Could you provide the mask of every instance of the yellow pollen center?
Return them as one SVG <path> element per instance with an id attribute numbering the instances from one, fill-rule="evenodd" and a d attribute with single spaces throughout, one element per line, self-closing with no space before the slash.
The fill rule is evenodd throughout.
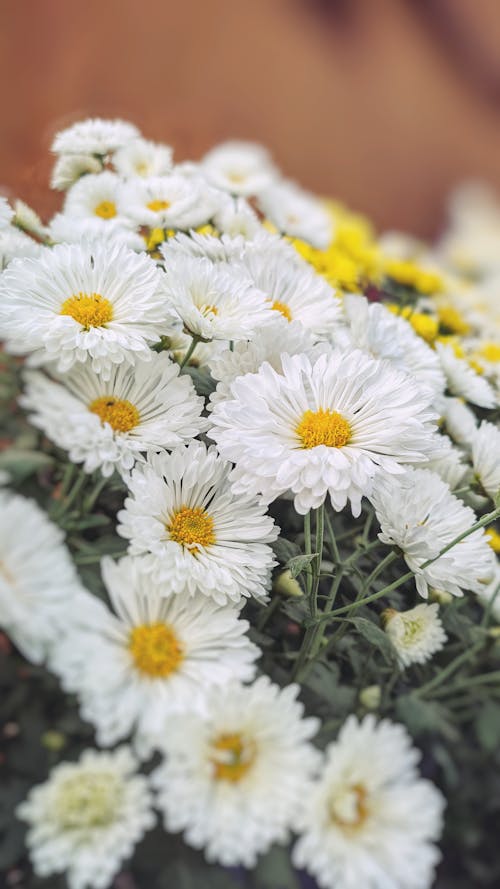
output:
<path id="1" fill-rule="evenodd" d="M 240 184 L 246 181 L 247 176 L 245 174 L 235 171 L 227 173 L 227 177 L 229 181 L 235 184 Z"/>
<path id="2" fill-rule="evenodd" d="M 104 200 L 97 205 L 94 210 L 95 215 L 103 219 L 109 219 L 113 218 L 117 215 L 116 204 L 112 201 L 108 201 Z"/>
<path id="3" fill-rule="evenodd" d="M 500 344 L 492 342 L 488 343 L 484 343 L 481 347 L 479 351 L 480 355 L 489 362 L 494 363 L 500 362 Z"/>
<path id="4" fill-rule="evenodd" d="M 214 770 L 213 774 L 215 779 L 235 783 L 241 780 L 250 769 L 255 760 L 256 754 L 256 746 L 253 741 L 244 739 L 240 733 L 224 733 L 217 737 L 212 746 L 212 755 L 211 760 Z"/>
<path id="5" fill-rule="evenodd" d="M 91 327 L 101 327 L 113 319 L 113 308 L 111 303 L 104 297 L 97 293 L 88 294 L 80 292 L 64 301 L 61 307 L 60 314 L 70 316 L 87 330 Z"/>
<path id="6" fill-rule="evenodd" d="M 102 423 L 109 423 L 113 430 L 117 432 L 128 432 L 139 424 L 140 418 L 139 412 L 135 406 L 127 400 L 118 399 L 113 396 L 100 396 L 89 404 L 89 410 L 97 415 L 101 419 Z"/>
<path id="7" fill-rule="evenodd" d="M 167 210 L 171 205 L 169 201 L 159 199 L 155 199 L 147 203 L 147 208 L 154 212 L 158 212 L 163 210 Z"/>
<path id="8" fill-rule="evenodd" d="M 123 784 L 114 773 L 101 770 L 91 770 L 87 769 L 67 776 L 59 786 L 53 804 L 53 813 L 58 823 L 66 830 L 86 830 L 99 827 L 103 827 L 114 822 L 119 814 L 123 796 Z"/>
<path id="9" fill-rule="evenodd" d="M 488 542 L 493 551 L 500 554 L 500 533 L 494 528 L 490 527 L 490 528 L 486 530 L 486 535 L 488 539 Z"/>
<path id="10" fill-rule="evenodd" d="M 351 440 L 351 428 L 349 423 L 342 415 L 335 411 L 319 409 L 318 411 L 307 410 L 295 430 L 302 443 L 301 447 L 307 450 L 321 445 L 338 448 L 344 447 Z"/>
<path id="11" fill-rule="evenodd" d="M 359 784 L 355 784 L 344 789 L 337 797 L 333 799 L 330 805 L 330 811 L 331 819 L 346 831 L 352 831 L 358 829 L 365 821 L 369 813 L 367 803 L 367 792 L 364 786 Z"/>
<path id="12" fill-rule="evenodd" d="M 164 678 L 177 671 L 184 658 L 184 649 L 172 628 L 167 624 L 160 622 L 135 626 L 130 634 L 128 646 L 136 667 L 140 672 L 150 677 Z"/>
<path id="13" fill-rule="evenodd" d="M 289 322 L 292 320 L 292 316 L 291 311 L 288 305 L 278 300 L 274 300 L 272 304 L 271 308 L 276 311 L 280 312 Z"/>
<path id="14" fill-rule="evenodd" d="M 211 516 L 209 516 L 203 508 L 199 507 L 192 508 L 188 507 L 181 507 L 172 517 L 170 523 L 167 527 L 171 540 L 175 541 L 190 550 L 194 551 L 200 546 L 207 547 L 216 543 L 216 539 L 214 532 L 214 522 Z"/>

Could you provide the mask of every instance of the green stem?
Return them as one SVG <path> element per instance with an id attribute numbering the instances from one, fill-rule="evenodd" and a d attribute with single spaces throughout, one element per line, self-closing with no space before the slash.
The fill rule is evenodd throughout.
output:
<path id="1" fill-rule="evenodd" d="M 196 347 L 200 341 L 201 338 L 197 335 L 193 335 L 190 345 L 186 352 L 182 361 L 180 364 L 180 370 L 182 370 L 189 361 L 193 354 Z"/>
<path id="2" fill-rule="evenodd" d="M 452 693 L 464 691 L 471 687 L 476 687 L 484 683 L 488 684 L 492 682 L 500 684 L 500 671 L 491 671 L 493 672 L 469 677 L 459 681 L 449 689 L 439 689 L 434 693 L 433 697 L 439 697 L 444 696 L 445 693 Z"/>
<path id="3" fill-rule="evenodd" d="M 84 500 L 83 505 L 83 512 L 90 512 L 93 508 L 100 494 L 109 480 L 108 477 L 101 476 L 97 481 L 94 487 Z"/>
<path id="4" fill-rule="evenodd" d="M 336 564 L 339 564 L 341 560 L 337 542 L 334 531 L 333 526 L 327 511 L 325 511 L 325 518 L 326 526 L 331 553 L 333 559 Z"/>
<path id="5" fill-rule="evenodd" d="M 263 608 L 256 623 L 256 629 L 261 632 L 267 624 L 278 608 L 280 603 L 280 596 L 277 592 L 273 598 L 271 602 L 267 607 Z"/>
<path id="6" fill-rule="evenodd" d="M 441 672 L 415 691 L 414 693 L 418 696 L 424 695 L 441 685 L 445 680 L 461 666 L 474 657 L 477 652 L 484 646 L 484 640 L 476 643 L 448 664 Z"/>

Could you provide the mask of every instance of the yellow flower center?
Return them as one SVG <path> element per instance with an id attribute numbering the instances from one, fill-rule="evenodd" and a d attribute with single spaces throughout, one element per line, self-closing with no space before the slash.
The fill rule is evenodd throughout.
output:
<path id="1" fill-rule="evenodd" d="M 130 635 L 128 647 L 137 669 L 142 673 L 150 677 L 161 678 L 167 677 L 178 669 L 184 658 L 184 650 L 172 627 L 159 621 L 154 623 L 135 626 Z"/>
<path id="2" fill-rule="evenodd" d="M 88 294 L 80 292 L 64 301 L 61 307 L 60 314 L 70 316 L 87 330 L 91 327 L 98 327 L 105 326 L 113 317 L 113 307 L 109 300 L 97 293 Z"/>
<path id="3" fill-rule="evenodd" d="M 211 761 L 214 770 L 213 774 L 215 779 L 235 783 L 240 781 L 247 773 L 255 761 L 256 753 L 256 744 L 251 740 L 245 740 L 240 733 L 225 733 L 218 736 L 212 745 L 212 754 Z"/>
<path id="4" fill-rule="evenodd" d="M 350 440 L 352 434 L 350 424 L 342 415 L 335 411 L 319 409 L 318 411 L 307 410 L 295 430 L 302 443 L 302 448 L 308 449 L 323 445 L 338 448 L 344 447 Z"/>
<path id="5" fill-rule="evenodd" d="M 489 342 L 490 343 L 485 343 L 480 347 L 479 353 L 485 360 L 489 362 L 494 363 L 500 362 L 500 344 Z"/>
<path id="6" fill-rule="evenodd" d="M 66 830 L 76 829 L 86 829 L 105 826 L 112 823 L 118 815 L 123 795 L 123 786 L 117 775 L 110 772 L 88 769 L 66 777 L 61 783 L 57 791 L 53 806 L 53 813 L 58 823 Z"/>
<path id="7" fill-rule="evenodd" d="M 108 201 L 104 200 L 97 205 L 94 210 L 95 215 L 103 219 L 111 219 L 117 215 L 116 204 L 112 201 Z"/>
<path id="8" fill-rule="evenodd" d="M 117 432 L 128 432 L 139 424 L 140 420 L 140 415 L 138 410 L 130 401 L 118 399 L 113 396 L 100 396 L 89 404 L 89 410 L 98 415 L 103 423 L 109 423 L 113 430 Z"/>
<path id="9" fill-rule="evenodd" d="M 347 787 L 332 800 L 330 806 L 330 811 L 331 819 L 338 825 L 346 831 L 354 831 L 363 825 L 369 813 L 367 803 L 367 792 L 364 786 L 360 784 L 356 784 Z"/>
<path id="10" fill-rule="evenodd" d="M 272 304 L 271 308 L 276 311 L 280 312 L 289 322 L 292 320 L 292 316 L 291 311 L 288 305 L 276 299 Z"/>
<path id="11" fill-rule="evenodd" d="M 191 550 L 195 550 L 200 546 L 207 547 L 216 543 L 216 539 L 214 532 L 214 521 L 210 515 L 201 507 L 192 508 L 183 506 L 173 515 L 167 528 L 170 536 L 170 539 Z"/>
<path id="12" fill-rule="evenodd" d="M 495 553 L 500 553 L 500 533 L 494 528 L 490 527 L 486 532 L 486 535 L 488 539 L 488 543 Z"/>
<path id="13" fill-rule="evenodd" d="M 438 316 L 441 325 L 453 333 L 466 336 L 470 331 L 470 327 L 463 317 L 463 316 L 456 308 L 449 304 L 445 304 L 438 308 Z"/>
<path id="14" fill-rule="evenodd" d="M 169 201 L 159 199 L 155 199 L 147 203 L 147 208 L 154 212 L 157 212 L 168 209 L 171 205 Z"/>

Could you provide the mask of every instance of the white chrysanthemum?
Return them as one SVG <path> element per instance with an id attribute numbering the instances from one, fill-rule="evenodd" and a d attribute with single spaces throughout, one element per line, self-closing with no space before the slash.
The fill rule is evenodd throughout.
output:
<path id="1" fill-rule="evenodd" d="M 88 154 L 105 155 L 125 145 L 131 141 L 140 137 L 140 134 L 136 127 L 129 123 L 119 120 L 108 120 L 96 118 L 78 122 L 57 133 L 51 147 L 52 152 L 58 154 Z"/>
<path id="2" fill-rule="evenodd" d="M 500 563 L 497 559 L 493 576 L 493 577 L 490 583 L 478 592 L 479 597 L 484 606 L 490 608 L 495 619 L 500 623 Z"/>
<path id="3" fill-rule="evenodd" d="M 429 605 L 424 603 L 406 611 L 399 612 L 394 609 L 386 609 L 383 615 L 385 623 L 385 631 L 395 648 L 400 665 L 406 667 L 415 663 L 424 663 L 444 647 L 447 637 L 439 616 L 439 606 L 435 603 Z"/>
<path id="4" fill-rule="evenodd" d="M 86 749 L 77 762 L 62 762 L 53 768 L 46 782 L 31 789 L 26 800 L 17 807 L 16 814 L 29 825 L 26 841 L 36 874 L 41 877 L 65 872 L 69 889 L 108 889 L 123 861 L 131 856 L 134 847 L 148 829 L 154 826 L 156 819 L 153 812 L 151 795 L 146 777 L 136 773 L 137 763 L 128 747 L 122 747 L 112 753 Z"/>
<path id="5" fill-rule="evenodd" d="M 96 219 L 104 223 L 126 225 L 131 223 L 124 214 L 121 199 L 122 180 L 115 174 L 109 171 L 96 174 L 90 174 L 82 177 L 67 191 L 63 211 L 64 216 L 77 219 L 92 220 Z"/>
<path id="6" fill-rule="evenodd" d="M 281 233 L 303 239 L 319 249 L 326 249 L 331 241 L 333 233 L 333 227 L 331 216 L 317 197 L 310 193 L 303 190 L 294 182 L 282 180 L 274 184 L 258 196 L 259 207 L 265 215 L 276 227 Z"/>
<path id="7" fill-rule="evenodd" d="M 134 732 L 139 751 L 149 753 L 151 739 L 177 718 L 177 713 L 204 712 L 206 694 L 213 688 L 220 689 L 232 679 L 247 681 L 253 678 L 255 670 L 254 662 L 261 652 L 247 637 L 248 622 L 239 618 L 239 609 L 231 604 L 221 606 L 199 594 L 193 597 L 165 597 L 164 590 L 141 570 L 140 560 L 127 557 L 116 563 L 106 557 L 102 563 L 102 574 L 115 613 L 103 608 L 95 617 L 74 627 L 53 650 L 50 666 L 61 678 L 67 691 L 78 693 L 82 716 L 96 727 L 98 744 L 110 745 Z"/>
<path id="8" fill-rule="evenodd" d="M 472 460 L 474 472 L 479 479 L 482 486 L 489 496 L 494 500 L 500 494 L 500 428 L 484 420 L 475 432 L 471 442 L 472 448 Z"/>
<path id="9" fill-rule="evenodd" d="M 43 254 L 47 248 L 36 241 L 28 235 L 12 226 L 8 226 L 0 230 L 0 272 L 8 266 L 15 258 L 28 257 L 37 257 Z"/>
<path id="10" fill-rule="evenodd" d="M 231 237 L 241 236 L 246 240 L 252 239 L 261 232 L 265 230 L 259 220 L 257 215 L 244 198 L 233 198 L 228 195 L 222 200 L 219 208 L 214 217 L 214 225 L 218 231 Z"/>
<path id="11" fill-rule="evenodd" d="M 182 716 L 166 727 L 160 744 L 168 759 L 153 773 L 153 782 L 158 790 L 158 803 L 168 831 L 182 831 L 187 844 L 204 850 L 207 861 L 218 861 L 227 866 L 241 864 L 247 867 L 255 866 L 258 854 L 266 851 L 273 842 L 286 842 L 308 789 L 308 779 L 317 762 L 317 753 L 308 741 L 318 728 L 318 721 L 312 718 L 302 719 L 303 707 L 296 699 L 300 687 L 293 685 L 281 690 L 266 677 L 261 677 L 251 686 L 244 687 L 234 684 L 209 696 L 206 717 Z"/>
<path id="12" fill-rule="evenodd" d="M 99 174 L 103 168 L 102 160 L 91 154 L 64 154 L 57 157 L 51 175 L 50 183 L 52 188 L 61 191 L 65 191 L 75 184 L 83 175 L 90 174 Z"/>
<path id="13" fill-rule="evenodd" d="M 376 358 L 389 360 L 397 367 L 411 375 L 434 396 L 444 391 L 445 379 L 439 359 L 436 354 L 421 337 L 417 335 L 407 320 L 390 312 L 382 303 L 369 303 L 364 297 L 352 294 L 346 294 L 342 303 L 348 326 L 346 330 L 339 326 L 334 332 L 334 339 L 341 345 L 348 343 L 367 352 Z"/>
<path id="14" fill-rule="evenodd" d="M 373 477 L 380 467 L 384 473 L 402 473 L 401 463 L 423 461 L 433 446 L 432 414 L 428 410 L 428 400 L 413 380 L 386 362 L 378 361 L 359 351 L 332 350 L 312 360 L 307 355 L 283 356 L 281 374 L 265 363 L 257 373 L 237 378 L 231 385 L 230 399 L 215 405 L 212 415 L 213 427 L 209 434 L 216 442 L 223 457 L 237 463 L 232 475 L 235 493 L 248 492 L 268 503 L 289 490 L 295 495 L 295 509 L 302 514 L 321 505 L 329 493 L 334 510 L 342 510 L 349 499 L 354 516 L 360 514 L 362 497 L 370 494 Z"/>
<path id="15" fill-rule="evenodd" d="M 5 490 L 0 490 L 0 623 L 15 644 L 30 661 L 37 663 L 43 660 L 53 642 L 83 601 L 83 591 L 69 554 L 64 544 L 64 535 L 57 526 L 53 524 L 35 502 Z"/>
<path id="16" fill-rule="evenodd" d="M 0 230 L 8 226 L 14 214 L 13 210 L 9 204 L 6 198 L 0 196 Z"/>
<path id="17" fill-rule="evenodd" d="M 463 397 L 468 401 L 481 407 L 488 408 L 494 407 L 497 401 L 494 390 L 486 379 L 481 376 L 470 366 L 466 360 L 456 356 L 452 347 L 438 342 L 436 348 L 446 378 L 449 391 L 454 395 Z"/>
<path id="18" fill-rule="evenodd" d="M 218 339 L 235 341 L 252 337 L 258 328 L 270 322 L 273 317 L 271 306 L 264 293 L 256 288 L 245 269 L 220 263 L 216 265 L 204 258 L 179 257 L 166 263 L 165 285 L 168 305 L 173 316 L 177 316 L 182 323 L 186 332 L 206 340 Z"/>
<path id="19" fill-rule="evenodd" d="M 128 177 L 147 177 L 160 176 L 170 173 L 172 166 L 172 160 L 173 152 L 170 146 L 159 144 L 143 139 L 136 139 L 116 151 L 113 160 L 114 167 L 121 176 Z"/>
<path id="20" fill-rule="evenodd" d="M 179 367 L 164 354 L 154 353 L 150 361 L 114 366 L 109 380 L 105 380 L 88 365 L 75 367 L 59 381 L 53 381 L 41 372 L 27 372 L 26 377 L 26 390 L 19 403 L 30 412 L 30 421 L 45 432 L 50 439 L 68 452 L 71 462 L 83 463 L 86 473 L 100 468 L 104 476 L 110 476 L 115 468 L 126 473 L 143 454 L 174 448 L 187 442 L 205 429 L 206 422 L 201 416 L 205 401 L 196 394 L 192 381 L 187 375 L 179 376 Z"/>
<path id="21" fill-rule="evenodd" d="M 436 864 L 441 856 L 434 843 L 441 834 L 444 798 L 432 783 L 421 778 L 416 767 L 420 757 L 404 728 L 385 720 L 377 724 L 373 715 L 368 715 L 361 722 L 351 715 L 342 728 L 337 741 L 327 748 L 324 768 L 320 777 L 307 793 L 301 827 L 302 834 L 293 851 L 293 863 L 310 871 L 323 889 L 430 889 Z"/>
<path id="22" fill-rule="evenodd" d="M 209 410 L 218 402 L 227 400 L 231 394 L 231 384 L 238 377 L 250 373 L 257 373 L 264 362 L 269 363 L 278 373 L 282 372 L 282 354 L 292 355 L 311 352 L 314 345 L 314 337 L 298 320 L 289 322 L 278 314 L 270 324 L 261 329 L 257 337 L 251 341 L 242 341 L 235 343 L 232 350 L 226 347 L 220 352 L 210 357 L 208 364 L 211 375 L 217 382 L 217 389 L 211 396 Z"/>
<path id="23" fill-rule="evenodd" d="M 282 252 L 279 243 L 277 251 L 272 247 L 267 251 L 255 245 L 249 245 L 243 256 L 243 265 L 257 288 L 266 294 L 272 309 L 280 314 L 289 321 L 296 320 L 318 337 L 331 336 L 340 321 L 341 315 L 340 301 L 336 297 L 334 291 L 324 278 L 318 274 L 306 263 L 299 260 L 292 264 L 289 260 L 288 251 Z"/>
<path id="24" fill-rule="evenodd" d="M 396 478 L 380 473 L 375 480 L 371 497 L 381 529 L 379 537 L 385 544 L 398 546 L 402 551 L 408 567 L 414 572 L 417 589 L 420 595 L 427 599 L 429 585 L 460 597 L 465 589 L 479 592 L 491 579 L 494 563 L 494 555 L 488 544 L 484 530 L 479 529 L 470 534 L 426 567 L 422 567 L 428 560 L 436 558 L 441 550 L 472 526 L 477 521 L 473 510 L 452 494 L 448 486 L 436 473 L 423 469 L 408 469 L 404 474 Z"/>
<path id="25" fill-rule="evenodd" d="M 477 426 L 477 421 L 474 412 L 460 398 L 454 397 L 437 398 L 436 407 L 443 419 L 448 433 L 455 442 L 463 446 L 469 447 L 474 436 Z"/>
<path id="26" fill-rule="evenodd" d="M 466 475 L 470 473 L 470 465 L 464 461 L 464 454 L 463 450 L 453 445 L 447 435 L 441 435 L 437 434 L 434 440 L 436 444 L 436 452 L 425 464 L 425 469 L 430 470 L 438 474 L 445 483 L 453 490 L 462 486 L 465 482 Z"/>
<path id="27" fill-rule="evenodd" d="M 59 370 L 65 372 L 76 363 L 92 359 L 93 370 L 109 378 L 113 364 L 133 363 L 136 357 L 151 358 L 150 345 L 159 339 L 168 315 L 162 288 L 163 274 L 147 256 L 136 254 L 113 242 L 101 244 L 59 245 L 50 250 L 45 250 L 39 258 L 14 261 L 0 279 L 0 331 L 12 352 L 19 354 L 38 353 L 35 357 L 41 362 L 57 361 Z"/>
<path id="28" fill-rule="evenodd" d="M 229 467 L 219 456 L 215 448 L 193 441 L 189 446 L 176 449 L 173 453 L 153 456 L 147 464 L 135 468 L 128 483 L 131 495 L 125 500 L 125 509 L 118 513 L 118 534 L 130 540 L 129 552 L 133 555 L 150 554 L 144 561 L 146 570 L 161 584 L 163 595 L 178 593 L 192 594 L 199 591 L 222 605 L 228 600 L 236 602 L 245 596 L 265 597 L 271 569 L 275 563 L 269 543 L 276 539 L 277 531 L 272 520 L 254 498 L 234 496 L 228 479 Z"/>
<path id="29" fill-rule="evenodd" d="M 122 205 L 129 218 L 139 225 L 164 229 L 190 229 L 206 223 L 214 214 L 220 205 L 220 199 L 216 191 L 199 177 L 188 177 L 174 173 L 168 176 L 159 176 L 142 179 L 137 177 L 124 183 L 122 193 Z"/>
<path id="30" fill-rule="evenodd" d="M 50 221 L 48 231 L 51 240 L 55 243 L 66 243 L 79 244 L 83 242 L 99 243 L 115 241 L 116 243 L 136 252 L 145 251 L 145 240 L 138 232 L 123 223 L 123 217 L 118 217 L 107 220 L 97 217 L 77 217 L 69 216 L 63 213 L 58 213 Z"/>
<path id="31" fill-rule="evenodd" d="M 247 196 L 256 195 L 271 185 L 278 175 L 277 171 L 267 150 L 262 146 L 251 142 L 235 141 L 228 141 L 217 146 L 208 152 L 201 161 L 201 170 L 211 184 L 218 188 L 236 195 Z"/>

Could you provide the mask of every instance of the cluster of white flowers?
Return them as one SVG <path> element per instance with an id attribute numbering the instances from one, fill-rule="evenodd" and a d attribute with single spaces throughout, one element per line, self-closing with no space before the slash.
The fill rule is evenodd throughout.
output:
<path id="1" fill-rule="evenodd" d="M 171 147 L 148 142 L 130 123 L 89 119 L 62 132 L 54 139 L 53 187 L 65 193 L 63 208 L 45 227 L 24 208 L 0 205 L 0 336 L 8 353 L 24 357 L 22 405 L 33 425 L 87 474 L 117 475 L 128 491 L 115 530 L 128 541 L 128 554 L 117 562 L 103 558 L 102 575 L 110 606 L 82 587 L 61 532 L 33 501 L 1 491 L 0 622 L 28 659 L 47 662 L 66 690 L 77 695 L 83 718 L 93 725 L 101 749 L 127 740 L 131 747 L 86 752 L 79 763 L 60 763 L 17 810 L 30 825 L 27 840 L 37 874 L 66 872 L 70 889 L 105 888 L 160 810 L 167 832 L 179 832 L 211 862 L 253 867 L 260 853 L 298 833 L 292 859 L 328 889 L 427 889 L 433 878 L 444 801 L 436 788 L 417 774 L 418 755 L 401 725 L 351 716 L 323 755 L 313 744 L 320 721 L 305 713 L 295 682 L 280 688 L 258 672 L 260 653 L 240 612 L 248 600 L 266 608 L 277 562 L 272 547 L 280 532 L 268 508 L 276 499 L 303 517 L 325 506 L 332 516 L 351 507 L 352 521 L 371 508 L 383 556 L 402 554 L 419 594 L 470 592 L 491 605 L 500 585 L 495 547 L 474 513 L 494 509 L 500 490 L 500 431 L 493 418 L 500 403 L 500 321 L 492 334 L 490 255 L 467 285 L 456 262 L 458 233 L 418 260 L 408 240 L 376 241 L 365 221 L 285 180 L 263 147 L 232 141 L 211 150 L 199 163 L 174 163 Z M 402 669 L 429 659 L 447 643 L 435 603 L 398 612 L 390 607 L 379 617 Z M 149 778 L 136 773 L 155 749 L 165 758 Z M 413 300 L 384 299 L 384 281 L 413 295 Z M 482 251 L 472 242 L 476 272 Z"/>

